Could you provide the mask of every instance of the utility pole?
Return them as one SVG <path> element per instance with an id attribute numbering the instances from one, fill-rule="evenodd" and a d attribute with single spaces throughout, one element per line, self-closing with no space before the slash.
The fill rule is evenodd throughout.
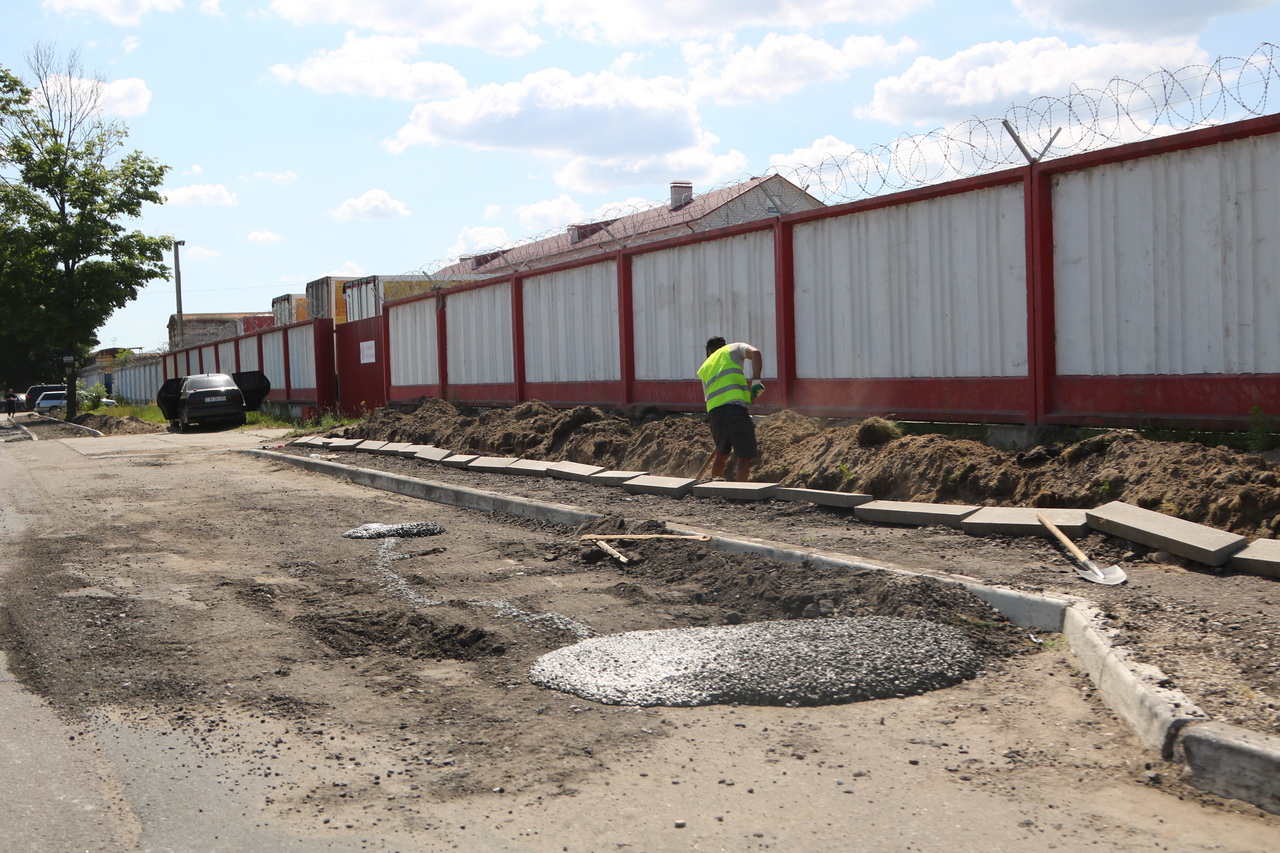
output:
<path id="1" fill-rule="evenodd" d="M 179 347 L 181 347 L 185 335 L 183 315 L 179 247 L 185 245 L 185 240 L 175 240 L 173 244 L 174 264 L 176 295 L 176 305 L 177 331 L 176 340 Z"/>

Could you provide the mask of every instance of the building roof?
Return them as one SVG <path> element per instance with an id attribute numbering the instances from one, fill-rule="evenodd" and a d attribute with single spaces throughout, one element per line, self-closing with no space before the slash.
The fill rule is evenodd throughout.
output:
<path id="1" fill-rule="evenodd" d="M 434 272 L 430 277 L 440 280 L 478 279 L 506 274 L 516 270 L 549 265 L 685 233 L 697 232 L 796 211 L 823 207 L 821 202 L 778 174 L 750 180 L 695 196 L 689 183 L 679 182 L 672 183 L 672 202 L 618 218 L 570 226 L 561 233 L 504 249 L 462 258 L 457 262 Z M 743 203 L 734 211 L 734 202 L 756 194 L 761 195 L 767 204 Z"/>

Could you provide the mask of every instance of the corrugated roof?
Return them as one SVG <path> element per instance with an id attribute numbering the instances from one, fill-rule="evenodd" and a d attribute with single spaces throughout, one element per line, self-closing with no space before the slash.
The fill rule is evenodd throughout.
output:
<path id="1" fill-rule="evenodd" d="M 757 178 L 695 196 L 690 202 L 673 210 L 667 203 L 617 219 L 574 226 L 553 236 L 521 244 L 507 249 L 467 258 L 435 272 L 431 277 L 442 279 L 476 279 L 499 275 L 518 269 L 561 262 L 661 238 L 678 229 L 699 230 L 692 226 L 764 182 L 777 181 L 790 183 L 780 176 L 774 175 L 766 178 Z M 575 242 L 570 231 L 576 228 L 582 238 Z M 804 191 L 791 185 L 797 193 Z M 822 204 L 814 199 L 815 206 Z"/>

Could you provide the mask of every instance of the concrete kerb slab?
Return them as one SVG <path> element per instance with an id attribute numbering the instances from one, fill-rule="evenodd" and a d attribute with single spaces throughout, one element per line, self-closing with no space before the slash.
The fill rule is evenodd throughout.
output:
<path id="1" fill-rule="evenodd" d="M 1164 759 L 1172 759 L 1175 739 L 1182 728 L 1192 722 L 1207 721 L 1208 717 L 1183 693 L 1160 685 L 1168 679 L 1155 667 L 1132 660 L 1111 645 L 1110 634 L 1102 625 L 1102 617 L 1098 609 L 1084 601 L 1069 607 L 1064 615 L 1063 633 L 1073 653 L 1098 689 L 1106 704 L 1123 719 L 1146 746 L 1159 752 Z"/>
<path id="2" fill-rule="evenodd" d="M 907 501 L 874 500 L 854 507 L 854 516 L 861 520 L 878 523 L 924 526 L 940 525 L 959 529 L 964 518 L 978 511 L 981 507 L 965 505 L 941 504 Z"/>
<path id="3" fill-rule="evenodd" d="M 1017 507 L 984 507 L 961 520 L 962 531 L 972 535 L 1003 534 L 1007 535 L 1052 537 L 1051 532 L 1038 521 L 1037 514 L 1042 513 L 1065 534 L 1072 538 L 1078 538 L 1087 534 L 1089 530 L 1085 509 L 1044 509 Z"/>
<path id="4" fill-rule="evenodd" d="M 600 518 L 599 514 L 566 505 L 544 503 L 485 491 L 450 485 L 368 469 L 348 466 L 316 459 L 264 450 L 246 450 L 236 452 L 289 464 L 316 473 L 321 473 L 373 488 L 433 502 L 486 512 L 499 511 L 573 527 Z"/>
<path id="5" fill-rule="evenodd" d="M 873 496 L 865 494 L 790 487 L 778 487 L 772 496 L 776 499 L 781 500 L 812 503 L 817 505 L 841 508 L 852 508 L 874 500 Z"/>
<path id="6" fill-rule="evenodd" d="M 1161 548 L 1175 554 L 1215 567 L 1225 564 L 1233 554 L 1245 548 L 1248 541 L 1246 537 L 1135 506 L 1122 501 L 1113 501 L 1102 506 L 1086 511 L 1090 525 L 1097 530 L 1149 546 Z"/>
<path id="7" fill-rule="evenodd" d="M 971 578 L 956 576 L 952 579 L 993 606 L 1015 624 L 1033 630 L 1061 632 L 1070 649 L 1105 701 L 1150 749 L 1158 750 L 1163 758 L 1186 763 L 1193 783 L 1209 792 L 1247 802 L 1280 814 L 1280 738 L 1210 721 L 1184 694 L 1160 685 L 1168 679 L 1157 668 L 1131 660 L 1112 647 L 1097 608 L 1084 599 L 1053 597 L 985 585 Z M 483 511 L 497 510 L 574 527 L 601 516 L 579 508 L 518 498 L 269 451 L 247 449 L 236 451 L 349 480 L 354 483 L 445 504 Z M 708 546 L 731 553 L 757 554 L 772 559 L 821 567 L 886 571 L 907 577 L 921 577 L 917 573 L 851 560 L 841 555 L 800 548 L 759 539 L 722 536 L 715 531 L 688 527 L 672 528 L 673 532 L 712 536 Z"/>
<path id="8" fill-rule="evenodd" d="M 591 476 L 605 471 L 605 467 L 594 465 L 562 461 L 548 467 L 546 472 L 549 477 L 584 482 L 589 481 Z"/>
<path id="9" fill-rule="evenodd" d="M 1275 758 L 1280 752 L 1280 737 L 1257 732 L 1224 723 L 1206 722 L 1187 727 L 1180 739 L 1177 748 L 1177 758 L 1188 767 L 1193 785 L 1220 796 L 1244 800 L 1274 814 L 1280 814 L 1280 787 L 1275 783 L 1279 771 Z"/>

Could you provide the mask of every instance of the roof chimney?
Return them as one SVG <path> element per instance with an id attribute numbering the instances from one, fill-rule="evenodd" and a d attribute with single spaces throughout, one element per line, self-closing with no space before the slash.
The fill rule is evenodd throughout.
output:
<path id="1" fill-rule="evenodd" d="M 693 198 L 693 186 L 692 182 L 686 181 L 672 181 L 670 184 L 670 210 L 677 210 L 691 202 Z"/>

